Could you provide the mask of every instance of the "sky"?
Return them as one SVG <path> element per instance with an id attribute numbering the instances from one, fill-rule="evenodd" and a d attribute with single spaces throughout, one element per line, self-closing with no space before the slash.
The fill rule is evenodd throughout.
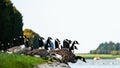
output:
<path id="1" fill-rule="evenodd" d="M 49 36 L 53 38 L 53 39 L 58 38 L 59 38 L 61 42 L 61 44 L 63 40 L 67 38 L 73 41 L 76 40 L 81 44 L 79 45 L 75 45 L 80 49 L 75 51 L 77 52 L 75 53 L 89 53 L 90 50 L 92 50 L 96 49 L 99 45 L 100 43 L 112 41 L 116 43 L 119 42 L 120 42 L 120 0 L 11 0 L 13 4 L 21 13 L 23 17 L 23 22 L 24 24 L 23 29 L 27 29 L 25 28 L 31 29 L 40 35 L 47 39 Z"/>

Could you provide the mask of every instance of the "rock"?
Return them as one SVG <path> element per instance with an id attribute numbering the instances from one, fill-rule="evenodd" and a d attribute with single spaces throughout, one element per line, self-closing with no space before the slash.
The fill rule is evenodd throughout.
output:
<path id="1" fill-rule="evenodd" d="M 44 63 L 46 64 L 41 64 L 34 68 L 70 68 L 70 66 L 64 63 L 61 63 L 57 62 L 55 63 L 50 63 L 52 64 Z"/>

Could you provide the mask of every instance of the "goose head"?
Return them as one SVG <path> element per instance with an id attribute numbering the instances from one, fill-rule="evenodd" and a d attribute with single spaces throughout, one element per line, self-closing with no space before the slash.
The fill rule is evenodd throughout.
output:
<path id="1" fill-rule="evenodd" d="M 44 38 L 42 37 L 40 37 L 39 40 L 44 40 Z"/>
<path id="2" fill-rule="evenodd" d="M 75 44 L 79 44 L 78 41 L 75 40 L 74 42 Z"/>
<path id="3" fill-rule="evenodd" d="M 73 42 L 71 40 L 67 40 L 67 41 L 69 44 Z"/>
<path id="4" fill-rule="evenodd" d="M 78 59 L 86 63 L 86 61 L 84 57 L 79 56 L 75 56 L 76 62 Z"/>
<path id="5" fill-rule="evenodd" d="M 50 37 L 47 38 L 50 40 L 52 40 L 52 38 Z"/>
<path id="6" fill-rule="evenodd" d="M 57 38 L 54 40 L 57 41 L 60 45 L 60 40 Z"/>

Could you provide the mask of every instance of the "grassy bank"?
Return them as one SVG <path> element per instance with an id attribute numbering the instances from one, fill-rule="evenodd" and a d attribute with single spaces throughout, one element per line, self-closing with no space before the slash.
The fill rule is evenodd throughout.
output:
<path id="1" fill-rule="evenodd" d="M 120 58 L 120 55 L 116 55 L 106 54 L 75 54 L 78 56 L 82 56 L 86 58 L 87 59 L 92 59 L 97 56 L 101 58 L 102 59 L 111 59 Z"/>
<path id="2" fill-rule="evenodd" d="M 39 58 L 28 56 L 22 55 L 12 54 L 0 53 L 0 68 L 32 68 L 37 65 L 40 64 L 47 62 L 47 60 L 44 60 Z"/>

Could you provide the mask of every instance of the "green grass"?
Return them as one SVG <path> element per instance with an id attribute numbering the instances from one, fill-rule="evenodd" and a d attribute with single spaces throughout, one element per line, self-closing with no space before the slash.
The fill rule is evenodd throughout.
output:
<path id="1" fill-rule="evenodd" d="M 116 55 L 106 54 L 76 54 L 77 56 L 81 56 L 86 58 L 87 59 L 92 59 L 97 56 L 98 56 L 102 59 L 111 59 L 120 58 L 120 55 Z"/>
<path id="2" fill-rule="evenodd" d="M 14 54 L 12 54 L 0 53 L 0 68 L 32 68 L 37 65 L 40 64 L 47 62 L 49 60 L 46 60 L 34 57 L 22 55 Z"/>

